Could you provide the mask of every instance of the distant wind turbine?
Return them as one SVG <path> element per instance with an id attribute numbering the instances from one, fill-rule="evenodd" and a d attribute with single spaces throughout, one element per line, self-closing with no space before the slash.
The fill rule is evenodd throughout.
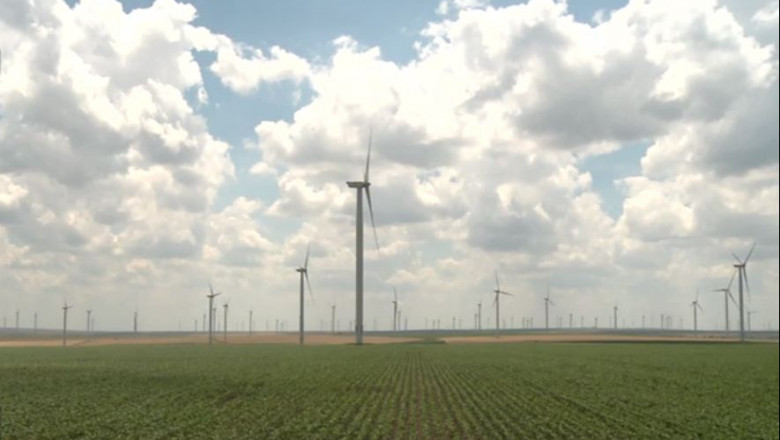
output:
<path id="1" fill-rule="evenodd" d="M 87 310 L 86 311 L 86 331 L 88 335 L 90 332 L 91 315 L 92 311 L 93 310 L 89 309 Z"/>
<path id="2" fill-rule="evenodd" d="M 393 331 L 397 331 L 398 313 L 398 308 L 397 310 L 398 305 L 397 292 L 395 287 L 393 287 L 394 294 L 394 298 L 392 302 L 393 306 Z"/>
<path id="3" fill-rule="evenodd" d="M 296 269 L 296 270 L 300 275 L 300 303 L 299 326 L 299 344 L 304 345 L 304 281 L 305 281 L 312 299 L 313 299 L 312 291 L 308 275 L 308 264 L 310 252 L 310 248 L 308 245 L 303 266 Z"/>
<path id="4" fill-rule="evenodd" d="M 332 304 L 331 309 L 332 314 L 331 325 L 331 332 L 334 333 L 335 333 L 336 329 L 335 322 L 335 314 L 336 304 Z"/>
<path id="5" fill-rule="evenodd" d="M 356 318 L 355 323 L 356 345 L 362 345 L 363 341 L 363 261 L 363 220 L 362 199 L 363 191 L 365 190 L 377 251 L 379 250 L 379 246 L 377 237 L 370 193 L 370 187 L 369 172 L 371 152 L 372 134 L 369 138 L 368 151 L 363 181 L 349 181 L 345 183 L 351 188 L 355 188 L 357 192 L 356 215 Z"/>
<path id="6" fill-rule="evenodd" d="M 549 330 L 549 305 L 556 306 L 553 302 L 550 297 L 550 288 L 548 284 L 547 291 L 547 295 L 544 299 L 545 303 L 545 328 L 548 332 Z"/>
<path id="7" fill-rule="evenodd" d="M 743 286 L 743 282 L 749 294 L 750 291 L 746 269 L 747 263 L 751 256 L 756 246 L 754 243 L 743 262 L 732 251 L 732 254 L 739 263 L 733 265 L 739 271 L 739 300 L 740 322 L 740 340 L 745 341 L 744 316 L 744 307 Z"/>
<path id="8" fill-rule="evenodd" d="M 481 330 L 482 318 L 481 312 L 482 310 L 482 302 L 480 299 L 480 302 L 476 304 L 478 309 L 477 316 L 477 330 Z"/>
<path id="9" fill-rule="evenodd" d="M 617 316 L 618 306 L 615 304 L 613 307 L 613 324 L 615 331 L 618 327 L 617 322 L 618 324 Z"/>
<path id="10" fill-rule="evenodd" d="M 737 303 L 731 293 L 730 289 L 732 285 L 734 278 L 738 271 L 734 271 L 730 280 L 726 288 L 714 289 L 713 292 L 724 292 L 725 326 L 726 333 L 730 331 L 729 324 L 729 298 L 732 302 L 737 307 Z"/>
<path id="11" fill-rule="evenodd" d="M 227 344 L 228 324 L 228 318 L 229 302 L 229 298 L 223 305 L 224 316 L 223 321 L 223 342 Z"/>
<path id="12" fill-rule="evenodd" d="M 697 288 L 695 300 L 691 302 L 691 306 L 693 307 L 694 325 L 694 332 L 698 331 L 697 316 L 697 312 L 700 310 L 703 314 L 703 309 L 699 303 L 699 291 Z"/>
<path id="13" fill-rule="evenodd" d="M 513 296 L 511 293 L 501 290 L 499 280 L 497 269 L 495 272 L 496 287 L 493 291 L 495 294 L 494 301 L 493 305 L 495 306 L 496 314 L 496 327 L 497 333 L 500 329 L 499 322 L 500 312 L 500 295 L 504 295 Z"/>
<path id="14" fill-rule="evenodd" d="M 752 331 L 751 320 L 752 315 L 757 313 L 757 311 L 753 311 L 750 310 L 746 311 L 747 315 L 747 328 L 748 332 L 751 332 Z"/>
<path id="15" fill-rule="evenodd" d="M 213 342 L 214 324 L 214 313 L 213 302 L 215 297 L 219 296 L 222 293 L 220 292 L 215 293 L 212 287 L 209 283 L 209 291 L 210 293 L 206 296 L 209 300 L 209 310 L 208 333 L 208 342 L 210 346 Z"/>
<path id="16" fill-rule="evenodd" d="M 62 308 L 63 312 L 63 334 L 62 345 L 66 347 L 67 335 L 67 322 L 68 310 L 74 306 L 72 305 L 68 305 L 66 300 Z"/>

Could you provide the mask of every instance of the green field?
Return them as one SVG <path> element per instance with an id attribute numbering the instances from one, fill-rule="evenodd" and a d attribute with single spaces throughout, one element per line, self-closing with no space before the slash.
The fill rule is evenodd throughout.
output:
<path id="1" fill-rule="evenodd" d="M 686 438 L 709 439 L 778 439 L 778 346 L 774 344 L 505 344 L 465 345 L 402 344 L 370 346 L 119 346 L 68 348 L 0 348 L 0 439 L 122 439 L 260 439 L 291 438 L 310 439 L 367 438 L 573 439 Z"/>

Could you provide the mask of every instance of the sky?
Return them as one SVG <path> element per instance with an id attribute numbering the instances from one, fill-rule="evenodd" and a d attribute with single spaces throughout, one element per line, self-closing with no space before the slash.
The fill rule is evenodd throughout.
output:
<path id="1" fill-rule="evenodd" d="M 70 328 L 84 329 L 86 310 L 92 310 L 96 330 L 130 331 L 137 310 L 140 330 L 189 330 L 202 325 L 209 283 L 222 293 L 216 305 L 230 304 L 230 328 L 245 329 L 252 309 L 255 329 L 274 328 L 278 319 L 290 330 L 298 326 L 298 268 L 309 246 L 312 293 L 305 300 L 307 329 L 329 328 L 332 304 L 342 331 L 355 316 L 355 193 L 344 182 L 361 178 L 371 135 L 371 190 L 379 249 L 372 246 L 370 223 L 366 215 L 365 329 L 391 328 L 393 288 L 398 291 L 402 321 L 412 330 L 434 320 L 473 329 L 477 303 L 483 303 L 483 326 L 495 325 L 492 293 L 496 271 L 510 296 L 501 297 L 501 322 L 518 328 L 525 317 L 542 326 L 547 289 L 554 301 L 549 320 L 608 326 L 616 304 L 620 326 L 658 325 L 661 313 L 690 329 L 698 290 L 700 328 L 724 329 L 724 296 L 712 290 L 727 286 L 734 271 L 732 251 L 742 258 L 757 244 L 747 268 L 750 290 L 744 297 L 754 330 L 779 327 L 778 1 L 575 1 L 404 0 L 389 2 L 102 0 L 4 0 L 0 5 L 0 313 L 5 326 L 31 327 L 36 312 L 40 327 L 61 327 L 63 302 L 72 304 Z M 735 306 L 730 303 L 731 329 L 737 325 Z"/>

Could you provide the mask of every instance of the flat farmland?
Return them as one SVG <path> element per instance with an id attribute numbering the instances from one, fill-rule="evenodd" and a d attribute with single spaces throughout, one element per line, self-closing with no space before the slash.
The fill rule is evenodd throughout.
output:
<path id="1" fill-rule="evenodd" d="M 778 344 L 549 343 L 495 344 L 401 344 L 357 346 L 225 345 L 140 345 L 0 348 L 0 439 L 406 439 L 619 439 L 634 438 L 657 439 L 778 439 Z"/>

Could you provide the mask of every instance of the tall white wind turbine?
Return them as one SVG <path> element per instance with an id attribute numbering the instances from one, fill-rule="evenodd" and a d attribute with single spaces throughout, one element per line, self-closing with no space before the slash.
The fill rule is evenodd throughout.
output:
<path id="1" fill-rule="evenodd" d="M 398 306 L 397 291 L 395 287 L 393 288 L 394 294 L 394 298 L 392 302 L 393 306 L 393 331 L 397 331 L 398 315 L 398 310 L 397 308 Z"/>
<path id="2" fill-rule="evenodd" d="M 545 328 L 548 332 L 549 330 L 549 307 L 550 305 L 555 306 L 554 302 L 551 300 L 550 295 L 550 289 L 548 284 L 547 291 L 547 295 L 544 299 L 545 303 Z"/>
<path id="3" fill-rule="evenodd" d="M 477 310 L 477 330 L 481 330 L 482 320 L 482 314 L 481 316 L 482 308 L 482 302 L 481 299 L 479 303 L 477 303 L 478 312 Z"/>
<path id="4" fill-rule="evenodd" d="M 213 302 L 215 297 L 219 296 L 222 292 L 214 292 L 210 283 L 209 285 L 209 291 L 210 293 L 206 296 L 209 300 L 209 309 L 208 332 L 208 342 L 210 346 L 213 342 L 214 324 L 214 313 Z"/>
<path id="5" fill-rule="evenodd" d="M 699 291 L 697 288 L 695 300 L 691 302 L 691 306 L 693 307 L 694 327 L 694 332 L 698 331 L 698 324 L 697 317 L 698 319 L 697 312 L 700 311 L 703 313 L 703 309 L 699 303 Z"/>
<path id="6" fill-rule="evenodd" d="M 304 280 L 308 288 L 310 295 L 313 299 L 312 291 L 308 275 L 308 264 L 310 252 L 310 248 L 308 245 L 303 266 L 296 269 L 296 270 L 300 275 L 300 287 L 299 291 L 300 297 L 299 332 L 299 344 L 304 345 Z"/>
<path id="7" fill-rule="evenodd" d="M 729 298 L 736 307 L 737 305 L 736 301 L 731 293 L 730 289 L 732 285 L 734 278 L 738 271 L 734 271 L 730 280 L 726 288 L 714 289 L 713 292 L 723 292 L 724 294 L 725 323 L 725 331 L 728 332 L 730 331 L 729 324 Z"/>
<path id="8" fill-rule="evenodd" d="M 356 307 L 355 332 L 357 345 L 362 345 L 364 328 L 363 323 L 363 223 L 362 195 L 364 190 L 367 199 L 376 247 L 378 252 L 379 248 L 377 237 L 370 193 L 370 184 L 369 176 L 372 136 L 369 137 L 368 151 L 363 181 L 349 181 L 345 183 L 351 188 L 355 188 L 357 192 L 356 215 Z"/>
<path id="9" fill-rule="evenodd" d="M 739 264 L 732 265 L 739 271 L 739 280 L 738 284 L 739 292 L 740 336 L 741 341 L 745 340 L 744 304 L 743 287 L 743 283 L 749 294 L 750 291 L 746 268 L 747 263 L 751 256 L 756 246 L 754 243 L 743 262 L 732 251 L 732 254 Z"/>
<path id="10" fill-rule="evenodd" d="M 496 331 L 499 332 L 500 328 L 500 295 L 504 295 L 513 296 L 511 293 L 501 290 L 500 285 L 499 278 L 497 270 L 495 272 L 496 287 L 493 291 L 495 294 L 494 300 L 494 304 L 496 311 Z"/>
<path id="11" fill-rule="evenodd" d="M 616 330 L 618 327 L 618 322 L 617 318 L 618 306 L 615 304 L 613 307 L 613 328 Z"/>
<path id="12" fill-rule="evenodd" d="M 74 306 L 72 305 L 68 305 L 66 300 L 65 302 L 64 300 L 64 304 L 62 308 L 63 312 L 63 334 L 62 345 L 66 347 L 67 335 L 68 310 Z"/>

